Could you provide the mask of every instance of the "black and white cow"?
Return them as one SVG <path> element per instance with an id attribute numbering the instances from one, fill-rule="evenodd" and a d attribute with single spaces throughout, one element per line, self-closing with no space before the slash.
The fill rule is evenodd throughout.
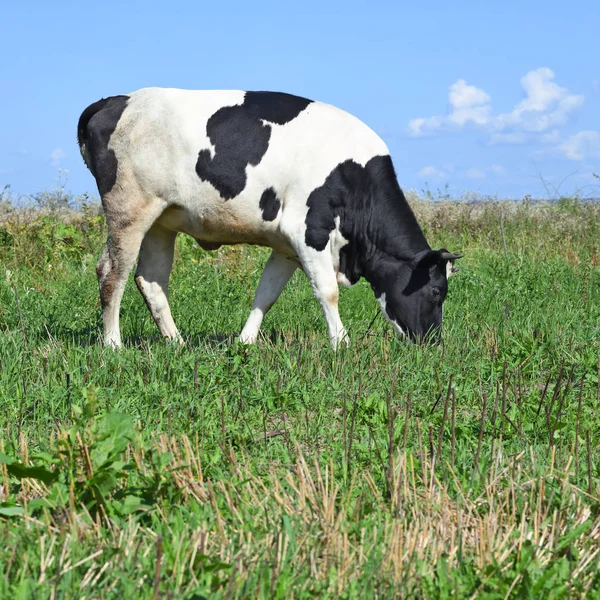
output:
<path id="1" fill-rule="evenodd" d="M 263 318 L 299 266 L 305 273 L 323 310 L 333 348 L 348 338 L 338 312 L 338 283 L 351 286 L 363 276 L 370 284 L 386 317 L 398 334 L 421 337 L 431 333 L 439 335 L 448 274 L 459 255 L 431 249 L 398 184 L 387 146 L 375 133 L 355 117 L 335 107 L 279 92 L 205 91 L 151 88 L 103 99 L 85 109 L 78 122 L 78 141 L 84 161 L 96 179 L 108 223 L 108 239 L 97 268 L 103 314 L 104 343 L 120 347 L 119 309 L 127 277 L 139 254 L 135 280 L 162 335 L 181 341 L 168 305 L 168 284 L 177 232 L 193 236 L 204 249 L 213 250 L 224 244 L 248 243 L 273 248 L 264 270 L 249 317 L 240 335 L 242 342 L 255 343 Z"/>

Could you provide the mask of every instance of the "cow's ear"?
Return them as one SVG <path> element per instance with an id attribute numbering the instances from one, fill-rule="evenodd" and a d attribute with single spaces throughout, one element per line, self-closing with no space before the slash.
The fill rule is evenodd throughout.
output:
<path id="1" fill-rule="evenodd" d="M 426 268 L 432 266 L 437 263 L 441 260 L 441 255 L 440 251 L 430 249 L 429 249 L 418 252 L 415 256 L 412 261 L 411 266 L 412 269 L 421 268 Z"/>
<path id="2" fill-rule="evenodd" d="M 443 248 L 439 250 L 434 250 L 430 249 L 421 251 L 415 255 L 410 266 L 414 269 L 418 267 L 423 268 L 427 268 L 440 263 L 446 264 L 449 262 L 453 265 L 456 260 L 460 259 L 464 255 L 452 253 Z"/>
<path id="3" fill-rule="evenodd" d="M 441 260 L 453 262 L 463 257 L 463 255 L 449 252 L 445 249 L 440 249 L 439 251 Z"/>
<path id="4" fill-rule="evenodd" d="M 459 271 L 460 269 L 454 266 L 455 261 L 461 258 L 464 255 L 449 252 L 445 249 L 440 249 L 439 251 L 441 260 L 446 265 L 446 269 L 447 277 L 449 277 L 453 274 Z"/>
<path id="5" fill-rule="evenodd" d="M 452 266 L 456 260 L 462 258 L 462 255 L 449 252 L 445 249 L 435 250 L 428 249 L 430 250 L 424 250 L 416 254 L 412 261 L 411 266 L 414 269 L 418 267 L 421 268 L 428 268 L 441 263 L 447 265 L 449 262 Z"/>

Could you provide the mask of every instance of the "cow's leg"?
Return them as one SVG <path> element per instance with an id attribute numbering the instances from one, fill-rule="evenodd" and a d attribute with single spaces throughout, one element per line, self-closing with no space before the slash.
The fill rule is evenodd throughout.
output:
<path id="1" fill-rule="evenodd" d="M 325 318 L 332 347 L 336 350 L 341 342 L 349 345 L 348 335 L 339 315 L 338 305 L 339 291 L 336 275 L 329 251 L 329 246 L 321 252 L 308 248 L 301 258 L 303 268 L 308 278 L 314 294 L 321 305 Z"/>
<path id="2" fill-rule="evenodd" d="M 265 315 L 279 297 L 283 289 L 298 266 L 297 263 L 287 259 L 274 250 L 271 255 L 266 264 L 258 287 L 256 293 L 252 309 L 248 319 L 240 335 L 240 341 L 247 344 L 252 344 L 256 342 L 260 326 Z"/>
<path id="3" fill-rule="evenodd" d="M 136 236 L 129 235 L 119 232 L 119 234 L 109 235 L 106 245 L 96 268 L 98 278 L 103 321 L 103 340 L 105 346 L 116 348 L 121 346 L 121 340 L 119 322 L 119 310 L 126 282 L 140 247 L 142 235 Z"/>
<path id="4" fill-rule="evenodd" d="M 183 345 L 183 341 L 175 325 L 168 302 L 168 286 L 173 260 L 176 232 L 167 229 L 155 223 L 145 235 L 140 249 L 138 263 L 135 275 L 135 282 L 145 301 L 152 316 L 162 335 Z"/>
<path id="5" fill-rule="evenodd" d="M 102 198 L 108 226 L 108 236 L 106 245 L 96 269 L 99 283 L 103 320 L 104 345 L 111 347 L 121 347 L 121 340 L 119 324 L 119 311 L 126 281 L 138 255 L 142 241 L 149 229 L 164 209 L 164 205 L 158 202 L 133 201 L 123 194 Z"/>
<path id="6" fill-rule="evenodd" d="M 318 251 L 304 244 L 304 232 L 294 231 L 289 237 L 290 242 L 296 251 L 303 269 L 309 280 L 312 289 L 322 308 L 326 322 L 331 343 L 335 351 L 341 342 L 349 344 L 347 333 L 339 315 L 338 306 L 339 292 L 336 273 L 334 268 L 329 245 L 322 251 Z"/>

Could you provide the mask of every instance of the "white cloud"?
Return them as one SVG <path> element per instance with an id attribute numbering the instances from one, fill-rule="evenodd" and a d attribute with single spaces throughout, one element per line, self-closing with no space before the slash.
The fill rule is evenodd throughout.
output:
<path id="1" fill-rule="evenodd" d="M 450 87 L 449 100 L 454 109 L 461 109 L 486 104 L 491 100 L 490 96 L 484 91 L 474 86 L 467 85 L 465 79 L 459 79 Z"/>
<path id="2" fill-rule="evenodd" d="M 592 87 L 594 91 L 600 91 L 600 80 L 596 79 L 592 81 Z"/>
<path id="3" fill-rule="evenodd" d="M 421 178 L 443 179 L 447 177 L 447 173 L 432 166 L 427 166 L 422 169 L 418 172 L 418 177 Z"/>
<path id="4" fill-rule="evenodd" d="M 448 100 L 452 110 L 446 117 L 436 116 L 425 118 L 419 118 L 411 120 L 408 125 L 409 133 L 416 137 L 433 133 L 442 129 L 454 129 L 462 127 L 469 123 L 474 123 L 478 125 L 484 125 L 489 119 L 490 108 L 489 104 L 490 98 L 486 92 L 472 85 L 468 85 L 464 79 L 459 79 L 449 87 Z"/>
<path id="5" fill-rule="evenodd" d="M 474 86 L 468 85 L 464 79 L 460 79 L 451 85 L 449 92 L 449 102 L 453 110 L 448 117 L 451 122 L 461 126 L 471 122 L 481 125 L 486 123 L 489 119 L 490 108 L 489 103 L 491 99 L 489 95 L 484 91 Z"/>
<path id="6" fill-rule="evenodd" d="M 521 84 L 527 95 L 527 97 L 516 107 L 515 111 L 521 111 L 532 110 L 541 111 L 546 110 L 554 101 L 559 101 L 568 94 L 567 88 L 562 88 L 552 81 L 554 74 L 552 70 L 546 67 L 543 67 L 536 70 L 528 72 L 521 80 Z"/>
<path id="7" fill-rule="evenodd" d="M 505 176 L 507 175 L 507 171 L 505 167 L 501 165 L 495 164 L 490 166 L 490 170 L 492 173 L 498 176 Z"/>
<path id="8" fill-rule="evenodd" d="M 409 121 L 408 129 L 410 135 L 417 137 L 434 132 L 443 126 L 444 122 L 442 117 L 432 117 L 428 118 L 419 118 Z"/>
<path id="9" fill-rule="evenodd" d="M 571 136 L 557 147 L 567 158 L 573 160 L 582 160 L 589 157 L 600 157 L 600 133 L 592 130 L 585 130 Z"/>
<path id="10" fill-rule="evenodd" d="M 57 146 L 50 154 L 50 164 L 54 167 L 58 167 L 63 159 L 64 159 L 66 155 L 63 149 Z"/>
<path id="11" fill-rule="evenodd" d="M 483 170 L 475 168 L 471 168 L 466 170 L 465 174 L 467 178 L 474 179 L 483 179 L 486 177 L 486 173 Z"/>
<path id="12" fill-rule="evenodd" d="M 580 108 L 584 100 L 584 96 L 571 94 L 568 89 L 560 86 L 553 81 L 554 77 L 553 71 L 545 66 L 525 75 L 521 80 L 521 85 L 526 94 L 526 98 L 519 103 L 510 113 L 501 114 L 496 117 L 493 125 L 495 129 L 502 130 L 512 128 L 527 132 L 539 133 L 566 122 L 570 113 Z"/>
<path id="13" fill-rule="evenodd" d="M 442 116 L 422 117 L 409 121 L 408 128 L 409 134 L 416 137 L 447 131 L 458 131 L 468 125 L 490 133 L 490 143 L 495 144 L 503 143 L 518 144 L 527 142 L 567 122 L 570 115 L 582 106 L 584 99 L 582 95 L 573 94 L 553 81 L 555 76 L 552 70 L 546 67 L 541 67 L 526 74 L 520 81 L 526 97 L 508 113 L 492 114 L 491 97 L 483 90 L 467 83 L 464 79 L 459 79 L 450 86 L 448 97 L 450 108 L 449 114 Z"/>

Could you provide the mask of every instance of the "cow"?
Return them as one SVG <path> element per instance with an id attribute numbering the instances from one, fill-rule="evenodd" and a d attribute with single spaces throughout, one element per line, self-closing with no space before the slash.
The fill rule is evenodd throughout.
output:
<path id="1" fill-rule="evenodd" d="M 331 105 L 280 92 L 250 91 L 211 91 L 147 88 L 102 99 L 83 110 L 78 123 L 78 143 L 84 161 L 96 180 L 106 218 L 108 230 L 107 241 L 96 269 L 99 283 L 105 346 L 120 347 L 119 309 L 126 281 L 137 257 L 135 281 L 162 336 L 182 343 L 168 304 L 168 287 L 177 232 L 189 234 L 205 251 L 240 243 L 271 247 L 272 251 L 265 265 L 248 320 L 240 333 L 242 343 L 255 343 L 264 317 L 298 267 L 304 271 L 324 314 L 333 349 L 349 338 L 338 313 L 338 284 L 352 286 L 362 277 L 370 284 L 384 314 L 398 335 L 416 339 L 439 338 L 448 276 L 460 254 L 431 249 L 399 185 L 389 151 L 380 137 L 356 117 Z"/>

